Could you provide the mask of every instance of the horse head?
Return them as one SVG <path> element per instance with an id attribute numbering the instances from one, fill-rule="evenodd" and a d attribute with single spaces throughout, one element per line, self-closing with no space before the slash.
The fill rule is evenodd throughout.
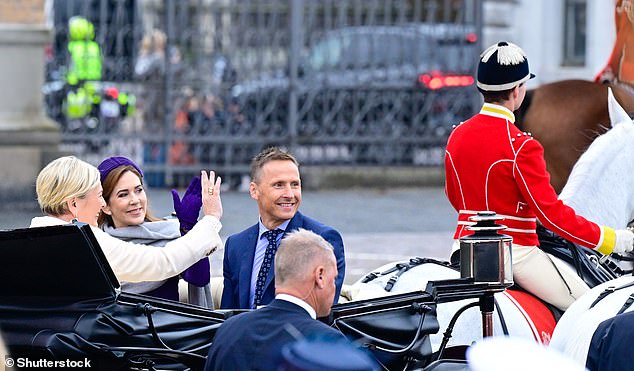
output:
<path id="1" fill-rule="evenodd" d="M 634 185 L 634 123 L 609 89 L 608 94 L 608 109 L 612 128 L 595 140 L 574 166 L 568 181 L 559 197 L 575 209 L 578 213 L 598 223 L 617 228 L 624 228 L 634 217 L 634 198 L 631 191 Z M 634 281 L 631 275 L 625 275 L 594 287 L 571 305 L 563 315 L 555 328 L 550 346 L 577 360 L 581 365 L 585 364 L 593 335 L 600 323 L 622 312 L 631 310 L 627 303 L 634 294 Z"/>
<path id="2" fill-rule="evenodd" d="M 595 222 L 615 228 L 624 228 L 634 217 L 634 195 L 631 191 L 634 187 L 634 123 L 624 109 L 615 99 L 611 89 L 608 89 L 608 107 L 612 128 L 595 139 L 589 147 L 582 155 L 572 169 L 569 179 L 559 196 L 566 204 L 574 208 L 577 213 Z"/>

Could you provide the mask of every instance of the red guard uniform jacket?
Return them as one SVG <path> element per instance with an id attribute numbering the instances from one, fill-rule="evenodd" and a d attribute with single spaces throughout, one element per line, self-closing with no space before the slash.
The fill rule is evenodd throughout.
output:
<path id="1" fill-rule="evenodd" d="M 550 184 L 550 177 L 546 169 L 542 145 L 527 133 L 522 132 L 515 126 L 513 113 L 504 107 L 485 103 L 480 113 L 455 128 L 449 138 L 445 155 L 446 187 L 445 191 L 450 202 L 459 215 L 455 239 L 473 233 L 465 228 L 474 223 L 467 220 L 479 211 L 494 211 L 505 219 L 501 222 L 509 228 L 502 232 L 513 237 L 513 243 L 526 246 L 539 246 L 536 229 L 537 218 L 547 228 L 570 241 L 608 254 L 614 248 L 616 237 L 613 229 L 595 224 L 578 215 L 560 200 Z"/>

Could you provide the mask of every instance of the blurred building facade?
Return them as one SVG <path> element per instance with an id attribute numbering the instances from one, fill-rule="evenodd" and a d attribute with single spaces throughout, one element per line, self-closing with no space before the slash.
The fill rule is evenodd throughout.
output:
<path id="1" fill-rule="evenodd" d="M 582 79 L 591 80 L 606 65 L 616 37 L 614 16 L 616 0 L 484 0 L 484 17 L 483 44 L 489 45 L 499 40 L 506 40 L 516 43 L 522 47 L 528 55 L 531 69 L 538 76 L 529 83 L 529 88 L 544 83 L 567 79 Z"/>
<path id="2" fill-rule="evenodd" d="M 51 29 L 45 23 L 45 0 L 5 0 L 0 3 L 0 80 L 2 84 L 0 91 L 0 159 L 0 179 L 0 204 L 4 205 L 19 202 L 29 202 L 33 205 L 35 198 L 35 178 L 41 167 L 56 155 L 61 138 L 58 125 L 44 114 L 41 90 L 44 80 L 44 50 L 52 36 Z"/>
<path id="3" fill-rule="evenodd" d="M 614 42 L 614 0 L 403 0 L 399 1 L 257 0 L 27 0 L 0 1 L 0 24 L 40 30 L 37 43 L 21 38 L 34 54 L 16 59 L 34 64 L 27 68 L 38 70 L 41 58 L 46 61 L 44 92 L 47 114 L 60 123 L 64 150 L 96 163 L 109 154 L 127 155 L 145 166 L 151 185 L 181 185 L 201 167 L 212 167 L 236 184 L 248 173 L 248 160 L 264 146 L 273 144 L 291 148 L 306 165 L 330 169 L 337 182 L 351 174 L 385 174 L 388 168 L 402 170 L 400 178 L 409 185 L 439 183 L 444 143 L 452 125 L 473 113 L 481 103 L 472 83 L 477 52 L 494 41 L 509 40 L 523 47 L 537 76 L 529 86 L 569 78 L 591 79 L 605 64 Z M 78 14 L 94 23 L 95 37 L 103 52 L 103 77 L 96 89 L 105 95 L 94 103 L 85 121 L 64 118 L 65 72 L 68 67 L 68 20 Z M 0 106 L 28 107 L 29 112 L 42 111 L 34 87 L 27 98 L 6 89 Z M 47 134 L 54 126 L 38 114 L 27 121 L 39 129 L 27 131 L 46 141 L 57 136 Z M 435 34 L 429 42 L 416 42 L 398 50 L 403 38 L 396 33 Z M 421 52 L 432 51 L 416 63 L 407 62 L 406 52 Z M 21 87 L 29 85 L 6 66 L 1 70 Z M 349 69 L 346 59 L 368 60 Z M 128 97 L 112 110 L 112 97 Z M 41 76 L 39 72 L 30 75 L 31 84 L 39 84 Z M 457 27 L 462 36 L 457 38 L 445 24 Z M 427 25 L 429 31 L 414 30 L 410 25 Z M 3 37 L 15 48 L 14 34 Z M 15 134 L 6 143 L 23 143 Z M 359 38 L 365 32 L 378 35 Z M 451 61 L 465 62 L 451 66 Z"/>

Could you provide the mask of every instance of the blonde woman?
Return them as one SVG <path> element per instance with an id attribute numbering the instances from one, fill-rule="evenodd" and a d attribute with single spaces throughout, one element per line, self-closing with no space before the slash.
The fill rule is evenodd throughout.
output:
<path id="1" fill-rule="evenodd" d="M 221 178 L 214 182 L 215 173 L 211 171 L 208 176 L 205 170 L 201 172 L 202 204 L 203 216 L 186 235 L 169 242 L 162 248 L 122 241 L 106 233 L 97 227 L 97 221 L 102 209 L 106 204 L 102 196 L 102 186 L 100 180 L 100 173 L 97 168 L 72 156 L 58 158 L 51 162 L 38 174 L 36 188 L 39 206 L 46 216 L 32 218 L 31 227 L 40 227 L 66 224 L 77 221 L 89 224 L 94 234 L 119 281 L 134 282 L 163 280 L 178 274 L 202 258 L 209 255 L 223 245 L 219 233 L 221 226 L 220 220 L 223 211 L 220 196 Z"/>

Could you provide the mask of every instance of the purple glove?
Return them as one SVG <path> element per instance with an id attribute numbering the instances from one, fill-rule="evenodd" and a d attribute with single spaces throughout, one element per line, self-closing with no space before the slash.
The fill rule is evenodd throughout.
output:
<path id="1" fill-rule="evenodd" d="M 205 257 L 194 264 L 181 273 L 181 277 L 186 281 L 190 283 L 199 287 L 203 287 L 210 282 L 210 266 L 209 259 Z"/>
<path id="2" fill-rule="evenodd" d="M 174 209 L 177 217 L 180 223 L 181 233 L 183 236 L 187 231 L 191 230 L 196 223 L 199 215 L 202 204 L 201 185 L 201 181 L 199 176 L 195 176 L 191 181 L 181 201 L 178 192 L 174 189 L 171 190 L 173 198 Z"/>
<path id="3" fill-rule="evenodd" d="M 181 201 L 177 190 L 172 189 L 172 193 L 175 213 L 180 223 L 181 234 L 184 234 L 192 228 L 196 224 L 202 204 L 201 185 L 200 177 L 196 176 L 191 181 Z M 181 273 L 182 278 L 188 282 L 197 286 L 202 287 L 210 282 L 210 266 L 209 259 L 205 257 Z"/>

